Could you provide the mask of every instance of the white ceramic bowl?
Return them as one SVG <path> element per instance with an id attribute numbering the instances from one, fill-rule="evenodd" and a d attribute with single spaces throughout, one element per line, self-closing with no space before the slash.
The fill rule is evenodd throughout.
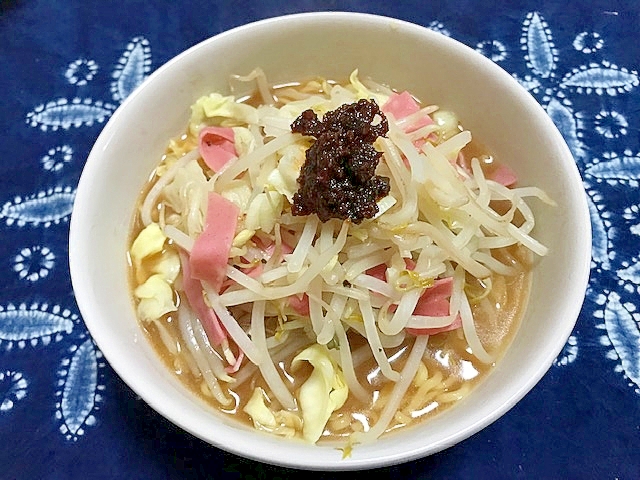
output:
<path id="1" fill-rule="evenodd" d="M 559 132 L 536 101 L 506 72 L 470 48 L 425 28 L 389 18 L 350 13 L 311 13 L 269 19 L 227 31 L 189 49 L 158 69 L 125 101 L 108 122 L 90 154 L 77 191 L 70 232 L 70 268 L 75 294 L 83 319 L 100 349 L 120 377 L 158 412 L 187 431 L 216 446 L 239 455 L 266 462 L 305 469 L 364 469 L 403 462 L 437 452 L 465 439 L 503 415 L 540 380 L 562 348 L 573 327 L 583 301 L 589 270 L 591 237 L 589 217 L 581 180 L 573 159 Z M 175 380 L 146 340 L 136 320 L 130 295 L 125 252 L 134 206 L 140 191 L 170 138 L 184 130 L 192 102 L 204 93 L 227 91 L 230 74 L 245 74 L 260 65 L 271 82 L 278 83 L 318 76 L 343 80 L 356 66 L 362 74 L 400 90 L 407 89 L 425 101 L 454 110 L 471 133 L 517 172 L 523 183 L 540 186 L 558 202 L 558 208 L 537 208 L 536 237 L 551 248 L 551 253 L 536 265 L 529 305 L 521 326 L 509 350 L 494 371 L 466 400 L 419 426 L 355 448 L 349 458 L 341 459 L 341 452 L 332 448 L 301 444 L 252 431 L 219 416 Z"/>

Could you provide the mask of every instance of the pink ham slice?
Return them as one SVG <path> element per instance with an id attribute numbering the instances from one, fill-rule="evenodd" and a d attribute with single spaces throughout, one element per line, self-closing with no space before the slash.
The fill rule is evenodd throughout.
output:
<path id="1" fill-rule="evenodd" d="M 515 185 L 517 181 L 517 176 L 513 170 L 507 166 L 503 164 L 498 164 L 498 166 L 487 175 L 487 179 L 488 178 L 507 187 L 510 187 Z"/>
<path id="2" fill-rule="evenodd" d="M 203 128 L 200 132 L 199 137 L 199 146 L 200 154 L 205 162 L 213 171 L 217 172 L 221 170 L 228 162 L 237 157 L 237 153 L 235 147 L 235 136 L 232 128 L 211 126 Z"/>
<path id="3" fill-rule="evenodd" d="M 298 315 L 305 316 L 309 316 L 309 299 L 307 294 L 300 295 L 302 296 L 294 295 L 288 297 L 288 304 Z M 264 253 L 264 259 L 268 261 L 275 254 L 276 246 L 275 242 L 271 242 L 266 245 L 258 236 L 254 237 L 254 242 Z M 284 255 L 292 254 L 293 250 L 290 246 L 283 242 L 280 247 L 279 257 L 276 259 L 277 263 L 281 262 Z M 259 264 L 245 271 L 246 274 L 253 277 L 256 277 L 262 274 L 263 268 L 263 264 Z"/>
<path id="4" fill-rule="evenodd" d="M 298 314 L 302 316 L 309 316 L 310 312 L 309 301 L 308 295 L 306 293 L 299 297 L 299 296 L 295 295 L 291 295 L 288 299 L 289 306 Z"/>
<path id="5" fill-rule="evenodd" d="M 433 286 L 427 289 L 420 298 L 413 313 L 416 315 L 430 316 L 437 317 L 449 315 L 450 303 L 450 299 L 453 287 L 453 279 L 450 277 L 436 280 Z M 463 325 L 461 319 L 458 314 L 453 322 L 447 326 L 435 328 L 415 329 L 417 328 L 407 328 L 407 332 L 414 335 L 432 335 L 457 329 Z"/>
<path id="6" fill-rule="evenodd" d="M 501 184 L 507 187 L 513 187 L 517 182 L 518 178 L 515 172 L 509 167 L 501 163 L 497 163 L 491 168 L 484 172 L 486 178 Z M 470 162 L 464 154 L 463 152 L 460 152 L 456 160 L 459 165 L 469 173 L 471 173 L 471 169 Z"/>
<path id="7" fill-rule="evenodd" d="M 396 120 L 400 120 L 420 110 L 420 106 L 411 95 L 411 94 L 406 91 L 392 94 L 382 108 L 384 113 L 390 113 Z M 424 126 L 432 124 L 433 120 L 427 115 L 425 115 L 413 123 L 405 127 L 405 132 L 409 133 L 418 129 Z"/>
<path id="8" fill-rule="evenodd" d="M 216 346 L 220 346 L 226 337 L 226 333 L 219 320 L 212 309 L 207 306 L 204 299 L 202 285 L 200 281 L 192 277 L 189 258 L 186 253 L 180 251 L 180 255 L 183 277 L 183 288 L 189 304 L 200 320 L 211 343 Z"/>
<path id="9" fill-rule="evenodd" d="M 226 270 L 230 251 L 236 228 L 239 211 L 237 206 L 217 193 L 209 192 L 207 211 L 204 228 L 202 232 L 195 241 L 191 252 L 190 259 L 191 276 L 195 279 L 207 282 L 214 291 L 219 292 L 226 277 Z"/>
<path id="10" fill-rule="evenodd" d="M 413 314 L 417 315 L 437 317 L 449 315 L 450 303 L 450 299 L 453 287 L 453 279 L 450 277 L 442 279 L 437 279 L 432 287 L 426 289 L 422 296 L 419 299 Z M 444 327 L 420 329 L 414 328 L 407 328 L 407 332 L 414 335 L 433 335 L 444 332 L 454 330 L 463 326 L 459 314 L 450 325 Z M 386 281 L 387 264 L 380 264 L 366 271 L 367 274 L 381 280 Z M 405 264 L 408 270 L 413 270 L 415 267 L 415 262 L 411 259 L 405 259 Z M 397 305 L 392 305 L 389 309 L 390 312 L 395 311 Z"/>

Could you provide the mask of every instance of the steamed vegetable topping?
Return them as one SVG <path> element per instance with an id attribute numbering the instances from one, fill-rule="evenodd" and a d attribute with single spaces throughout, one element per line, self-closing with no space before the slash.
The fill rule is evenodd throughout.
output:
<path id="1" fill-rule="evenodd" d="M 292 368 L 294 372 L 300 362 L 307 361 L 313 366 L 313 371 L 309 377 L 299 389 L 298 398 L 303 420 L 303 436 L 305 440 L 316 442 L 321 436 L 332 412 L 340 408 L 346 401 L 348 394 L 348 389 L 341 371 L 336 362 L 332 360 L 330 353 L 326 347 L 318 344 L 314 344 L 296 355 L 292 362 Z"/>
<path id="2" fill-rule="evenodd" d="M 479 362 L 493 363 L 495 351 L 478 329 L 474 311 L 505 288 L 503 279 L 521 273 L 514 256 L 495 254 L 515 246 L 544 256 L 548 249 L 531 236 L 535 221 L 528 197 L 553 202 L 536 187 L 516 187 L 516 174 L 504 165 L 469 151 L 471 132 L 464 130 L 453 112 L 419 103 L 409 92 L 397 92 L 353 74 L 344 86 L 317 79 L 295 87 L 268 88 L 264 75 L 258 70 L 238 81 L 256 81 L 258 96 L 243 98 L 212 93 L 195 101 L 185 135 L 171 141 L 140 206 L 137 231 L 129 250 L 139 319 L 156 329 L 177 370 L 194 376 L 202 393 L 226 411 L 248 416 L 255 429 L 314 442 L 335 431 L 350 444 L 373 440 L 393 426 L 410 423 L 413 410 L 428 411 L 437 391 L 437 403 L 452 402 L 465 394 L 438 371 L 426 366 L 431 336 L 453 336 L 464 343 L 463 353 Z M 350 413 L 353 404 L 376 410 L 367 420 Z"/>

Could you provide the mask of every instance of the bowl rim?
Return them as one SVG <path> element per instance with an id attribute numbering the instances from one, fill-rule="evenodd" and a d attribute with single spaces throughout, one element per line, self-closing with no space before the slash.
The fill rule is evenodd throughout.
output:
<path id="1" fill-rule="evenodd" d="M 578 197 L 575 212 L 580 214 L 585 228 L 584 235 L 576 240 L 575 251 L 584 252 L 582 263 L 576 266 L 579 280 L 574 289 L 574 303 L 566 308 L 566 312 L 573 322 L 567 321 L 561 335 L 562 342 L 557 341 L 556 348 L 550 349 L 526 382 L 522 382 L 500 406 L 482 419 L 445 438 L 437 445 L 432 445 L 407 451 L 386 451 L 382 457 L 354 459 L 332 462 L 320 455 L 315 458 L 290 454 L 297 448 L 295 443 L 288 443 L 274 459 L 261 448 L 249 449 L 241 448 L 241 441 L 229 446 L 204 434 L 198 424 L 183 415 L 176 417 L 174 409 L 180 403 L 175 399 L 159 399 L 149 395 L 149 391 L 159 392 L 158 388 L 127 374 L 128 366 L 124 360 L 111 355 L 115 340 L 105 338 L 99 324 L 93 317 L 92 306 L 87 299 L 88 286 L 85 282 L 83 249 L 78 247 L 81 239 L 84 216 L 76 207 L 87 201 L 91 187 L 89 180 L 98 167 L 98 157 L 112 136 L 121 116 L 125 114 L 146 87 L 195 52 L 223 39 L 248 30 L 297 21 L 302 22 L 343 19 L 373 22 L 378 26 L 389 22 L 422 35 L 430 36 L 436 41 L 460 52 L 485 65 L 497 75 L 508 76 L 515 87 L 518 82 L 499 66 L 461 42 L 444 36 L 421 25 L 391 17 L 367 13 L 333 11 L 297 13 L 279 16 L 256 21 L 221 32 L 190 47 L 172 58 L 159 67 L 133 92 L 120 105 L 103 128 L 89 155 L 78 184 L 76 199 L 70 221 L 69 242 L 69 264 L 73 289 L 80 312 L 96 344 L 121 379 L 157 412 L 186 431 L 218 448 L 253 460 L 292 468 L 314 470 L 353 470 L 381 467 L 405 462 L 436 453 L 467 438 L 498 419 L 508 411 L 534 387 L 551 366 L 573 329 L 581 308 L 589 277 L 591 253 L 591 228 L 586 196 L 581 201 Z M 572 158 L 571 153 L 559 132 L 542 107 L 524 88 L 518 85 L 523 101 L 527 101 L 536 116 L 544 115 L 550 131 L 563 146 L 566 158 Z M 567 166 L 575 184 L 582 181 L 574 161 L 573 168 Z M 583 292 L 579 302 L 579 291 Z"/>

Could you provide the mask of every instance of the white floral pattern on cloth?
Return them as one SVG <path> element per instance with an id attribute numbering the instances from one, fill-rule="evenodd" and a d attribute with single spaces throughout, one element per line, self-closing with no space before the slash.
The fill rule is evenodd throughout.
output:
<path id="1" fill-rule="evenodd" d="M 573 47 L 577 50 L 581 52 L 586 54 L 590 54 L 595 52 L 601 49 L 604 45 L 604 40 L 598 32 L 582 32 L 576 36 L 573 42 Z"/>
<path id="2" fill-rule="evenodd" d="M 151 64 L 151 58 L 149 42 L 143 37 L 135 37 L 128 45 L 112 75 L 114 79 L 111 85 L 111 91 L 114 101 L 121 102 L 143 81 L 150 72 Z"/>
<path id="3" fill-rule="evenodd" d="M 13 261 L 13 268 L 20 279 L 24 279 L 30 282 L 35 282 L 46 277 L 54 266 L 56 257 L 54 253 L 46 246 L 35 246 L 31 247 L 25 247 L 21 249 L 19 253 L 14 256 Z"/>
<path id="4" fill-rule="evenodd" d="M 92 427 L 98 423 L 97 413 L 103 400 L 105 363 L 102 354 L 88 334 L 77 313 L 58 304 L 22 300 L 0 306 L 0 344 L 10 364 L 12 352 L 20 352 L 59 345 L 61 356 L 57 382 L 52 386 L 51 403 L 58 429 L 66 440 L 76 442 Z M 25 116 L 27 125 L 51 136 L 53 145 L 39 161 L 46 175 L 56 175 L 55 183 L 64 181 L 64 168 L 74 160 L 74 148 L 66 134 L 73 129 L 80 129 L 102 123 L 115 111 L 116 105 L 105 101 L 77 96 L 69 100 L 64 97 L 38 105 Z M 59 228 L 69 220 L 75 197 L 75 186 L 58 184 L 32 193 L 26 192 L 1 201 L 0 218 L 4 220 L 7 229 L 33 233 Z M 122 102 L 148 75 L 152 63 L 149 43 L 144 37 L 135 37 L 127 45 L 114 67 L 109 94 L 116 103 Z M 31 285 L 48 281 L 58 259 L 50 246 L 42 244 L 21 247 L 9 260 L 17 277 Z M 20 400 L 28 404 L 29 383 L 22 372 L 8 369 L 0 372 L 0 414 L 12 412 Z M 63 76 L 69 84 L 81 89 L 99 75 L 100 69 L 95 61 L 81 58 L 68 64 Z"/>
<path id="5" fill-rule="evenodd" d="M 475 50 L 497 63 L 500 63 L 508 57 L 507 50 L 504 44 L 499 41 L 495 40 L 489 41 L 484 41 L 477 43 Z"/>
<path id="6" fill-rule="evenodd" d="M 84 86 L 94 78 L 98 70 L 98 66 L 95 61 L 81 58 L 70 63 L 65 73 L 66 78 L 70 84 L 78 86 Z"/>
<path id="7" fill-rule="evenodd" d="M 572 45 L 575 50 L 591 57 L 583 64 L 564 72 L 559 71 L 560 49 L 555 45 L 550 26 L 539 12 L 529 12 L 524 19 L 520 46 L 524 54 L 526 73 L 513 73 L 514 77 L 537 98 L 564 136 L 582 174 L 587 194 L 593 230 L 592 271 L 588 299 L 596 306 L 592 316 L 603 321 L 594 327 L 602 332 L 594 335 L 606 349 L 605 356 L 616 362 L 615 371 L 623 375 L 636 392 L 640 393 L 640 316 L 636 310 L 637 297 L 621 298 L 618 293 L 605 285 L 618 278 L 625 291 L 632 294 L 640 290 L 640 273 L 636 265 L 625 261 L 620 262 L 617 253 L 617 242 L 637 234 L 640 217 L 638 213 L 637 196 L 632 194 L 640 178 L 640 155 L 627 149 L 622 152 L 606 151 L 600 153 L 584 140 L 585 120 L 593 117 L 593 129 L 606 140 L 623 138 L 629 132 L 629 123 L 625 114 L 615 109 L 601 109 L 594 112 L 575 111 L 573 98 L 588 95 L 605 96 L 613 98 L 630 93 L 638 87 L 640 80 L 637 71 L 616 65 L 604 58 L 598 61 L 593 61 L 593 55 L 603 49 L 606 40 L 597 32 L 581 32 L 575 38 Z M 629 205 L 621 212 L 608 205 L 604 191 L 605 186 L 628 189 L 627 198 Z M 563 367 L 575 362 L 579 352 L 581 341 L 574 333 L 555 363 L 556 367 Z M 621 219 L 632 222 L 627 231 L 620 231 Z M 640 242 L 629 242 L 639 247 Z"/>
<path id="8" fill-rule="evenodd" d="M 95 346 L 89 337 L 79 345 L 72 345 L 70 352 L 70 356 L 63 359 L 58 373 L 60 378 L 56 395 L 59 399 L 56 403 L 56 410 L 55 417 L 61 422 L 59 430 L 68 440 L 77 441 L 85 432 L 86 427 L 96 425 L 95 413 L 99 410 L 99 406 L 102 401 L 102 393 L 105 389 L 104 384 L 100 383 L 100 375 L 105 366 L 101 353 Z"/>
<path id="9" fill-rule="evenodd" d="M 72 147 L 68 145 L 60 145 L 62 146 L 53 147 L 48 150 L 47 154 L 44 155 L 41 160 L 42 166 L 45 170 L 55 172 L 62 170 L 66 164 L 68 164 L 72 161 L 74 152 Z"/>
<path id="10" fill-rule="evenodd" d="M 90 98 L 82 98 L 75 97 L 70 100 L 66 98 L 61 98 L 39 105 L 31 112 L 27 113 L 27 122 L 33 127 L 38 127 L 43 131 L 51 130 L 55 131 L 59 129 L 67 130 L 72 127 L 76 127 L 91 126 L 95 123 L 102 123 L 115 111 L 115 106 L 109 103 L 105 103 L 100 100 L 95 101 Z"/>
<path id="11" fill-rule="evenodd" d="M 21 227 L 26 225 L 37 226 L 42 225 L 46 228 L 54 224 L 68 221 L 69 217 L 71 213 L 75 196 L 75 188 L 57 186 L 27 196 L 25 198 L 18 196 L 4 204 L 0 210 L 0 218 L 4 218 L 7 225 L 10 226 L 15 224 Z"/>
<path id="12" fill-rule="evenodd" d="M 8 350 L 15 348 L 22 349 L 28 346 L 33 347 L 39 344 L 46 346 L 53 342 L 59 342 L 66 335 L 71 334 L 78 322 L 78 316 L 69 310 L 56 305 L 51 307 L 47 304 L 34 303 L 30 305 L 23 303 L 16 307 L 12 303 L 5 306 L 0 306 L 0 346 Z"/>
<path id="13" fill-rule="evenodd" d="M 0 370 L 0 415 L 10 411 L 14 408 L 15 404 L 23 399 L 27 396 L 28 386 L 28 382 L 21 372 L 7 370 L 3 372 Z"/>

